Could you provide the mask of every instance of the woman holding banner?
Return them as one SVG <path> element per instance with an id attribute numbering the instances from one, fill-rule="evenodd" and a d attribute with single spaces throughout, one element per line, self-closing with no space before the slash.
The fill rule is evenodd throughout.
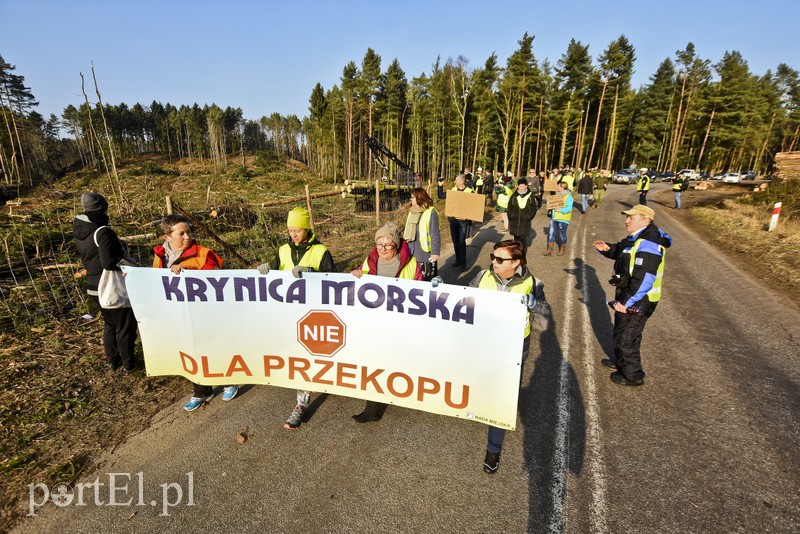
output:
<path id="1" fill-rule="evenodd" d="M 173 273 L 177 275 L 184 270 L 213 270 L 220 269 L 223 263 L 223 259 L 210 249 L 198 245 L 193 237 L 189 222 L 183 215 L 173 214 L 167 216 L 160 222 L 160 227 L 163 233 L 164 244 L 154 247 L 154 268 L 168 268 Z M 187 411 L 193 411 L 213 398 L 213 390 L 212 386 L 193 383 L 194 388 L 193 395 L 183 408 Z M 238 394 L 238 385 L 231 385 L 224 388 L 222 396 L 223 401 L 230 401 Z"/>
<path id="2" fill-rule="evenodd" d="M 360 279 L 365 274 L 405 279 L 423 280 L 422 272 L 408 245 L 401 236 L 400 228 L 393 222 L 387 222 L 375 233 L 375 246 L 364 261 L 361 268 L 354 270 L 350 273 Z M 357 423 L 364 423 L 380 420 L 387 406 L 386 404 L 374 401 L 367 401 L 364 410 L 360 413 L 352 416 Z"/>
<path id="3" fill-rule="evenodd" d="M 529 308 L 525 327 L 522 351 L 522 365 L 527 358 L 530 346 L 531 318 L 535 323 L 537 330 L 542 331 L 548 327 L 551 313 L 544 294 L 544 284 L 532 275 L 528 269 L 522 246 L 517 240 L 505 240 L 494 244 L 494 252 L 490 255 L 491 261 L 490 267 L 480 272 L 470 284 L 471 287 L 520 294 L 523 303 Z M 486 456 L 484 460 L 483 469 L 488 474 L 494 474 L 499 467 L 500 457 L 506 430 L 489 425 Z M 523 375 L 520 370 L 520 386 Z"/>
<path id="4" fill-rule="evenodd" d="M 336 268 L 331 254 L 325 246 L 318 241 L 311 227 L 311 214 L 306 208 L 296 207 L 288 213 L 287 219 L 288 241 L 279 248 L 277 256 L 273 262 L 272 267 L 278 270 L 291 271 L 294 276 L 300 278 L 302 272 L 335 272 Z M 297 402 L 283 426 L 290 431 L 299 427 L 305 418 L 305 413 L 309 405 L 311 393 L 305 390 L 297 390 Z M 270 269 L 270 264 L 264 263 L 257 267 L 260 273 L 266 275 Z"/>
<path id="5" fill-rule="evenodd" d="M 564 200 L 563 207 L 550 209 L 548 212 L 551 218 L 548 237 L 547 248 L 543 255 L 548 256 L 552 256 L 554 247 L 557 241 L 559 245 L 558 256 L 563 256 L 566 250 L 567 238 L 567 229 L 571 219 L 571 214 L 573 206 L 573 196 L 570 190 L 568 182 L 563 181 L 558 183 L 562 190 L 556 194 L 562 196 Z"/>

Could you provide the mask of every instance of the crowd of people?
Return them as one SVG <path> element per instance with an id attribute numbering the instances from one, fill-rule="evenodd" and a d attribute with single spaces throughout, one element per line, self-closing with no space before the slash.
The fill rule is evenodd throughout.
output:
<path id="1" fill-rule="evenodd" d="M 510 171 L 496 177 L 480 168 L 474 177 L 468 170 L 455 178 L 454 192 L 485 194 L 488 200 L 496 196 L 495 209 L 501 214 L 503 230 L 512 237 L 495 243 L 488 267 L 479 271 L 469 284 L 475 288 L 519 294 L 529 311 L 523 336 L 522 361 L 526 360 L 530 346 L 531 324 L 540 332 L 548 328 L 550 313 L 542 281 L 531 274 L 526 256 L 532 221 L 545 202 L 550 221 L 545 256 L 552 256 L 557 244 L 559 257 L 566 252 L 568 226 L 572 217 L 574 189 L 581 195 L 580 213 L 599 207 L 610 179 L 606 171 L 583 172 L 579 169 L 555 169 L 549 173 L 531 171 L 515 181 Z M 594 242 L 595 250 L 614 261 L 615 300 L 608 304 L 614 309 L 614 354 L 600 363 L 615 370 L 610 379 L 619 385 L 640 386 L 644 380 L 640 349 L 642 331 L 660 298 L 666 248 L 671 245 L 671 238 L 652 223 L 656 213 L 642 203 L 624 212 L 629 235 L 618 243 Z M 73 222 L 75 244 L 87 272 L 87 291 L 101 312 L 104 323 L 104 347 L 108 368 L 133 372 L 142 365 L 134 352 L 136 321 L 131 307 L 104 308 L 97 299 L 99 281 L 104 271 L 117 271 L 126 256 L 121 241 L 109 226 L 108 201 L 99 193 L 89 192 L 81 196 L 83 211 Z M 404 228 L 390 221 L 376 230 L 373 247 L 359 268 L 350 271 L 357 279 L 365 274 L 439 283 L 438 266 L 441 251 L 440 218 L 426 189 L 414 187 Z M 314 234 L 310 212 L 300 206 L 287 212 L 287 240 L 278 250 L 273 260 L 256 266 L 264 276 L 271 270 L 289 271 L 297 278 L 305 272 L 338 272 L 332 254 Z M 210 270 L 223 268 L 224 260 L 212 250 L 197 243 L 188 220 L 182 215 L 167 215 L 160 223 L 163 243 L 153 248 L 153 268 L 165 268 L 177 275 L 186 269 Z M 466 269 L 466 240 L 472 224 L 467 220 L 448 216 L 455 257 L 453 267 Z M 490 425 L 483 468 L 490 475 L 498 470 L 505 431 Z M 298 389 L 293 407 L 283 426 L 291 431 L 300 427 L 307 414 L 312 392 Z M 193 393 L 183 408 L 190 413 L 214 398 L 213 387 L 193 383 Z M 388 405 L 368 400 L 362 411 L 351 417 L 359 424 L 380 421 Z M 237 396 L 239 385 L 224 386 L 221 399 L 228 402 Z M 447 197 L 442 180 L 438 180 L 437 197 Z"/>

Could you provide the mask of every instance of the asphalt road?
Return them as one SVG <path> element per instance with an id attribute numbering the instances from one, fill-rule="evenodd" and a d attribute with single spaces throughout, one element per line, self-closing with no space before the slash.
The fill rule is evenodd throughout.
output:
<path id="1" fill-rule="evenodd" d="M 105 484 L 85 487 L 82 506 L 73 487 L 73 502 L 61 508 L 49 503 L 19 525 L 18 532 L 457 532 L 721 532 L 800 532 L 800 315 L 670 216 L 672 210 L 651 201 L 657 224 L 675 238 L 668 253 L 663 298 L 644 333 L 643 360 L 648 379 L 641 389 L 615 385 L 599 362 L 611 348 L 612 317 L 605 303 L 614 293 L 608 282 L 612 262 L 593 252 L 592 240 L 617 241 L 626 235 L 620 210 L 637 202 L 633 186 L 612 186 L 601 209 L 574 211 L 566 256 L 544 258 L 546 217 L 541 210 L 534 221 L 535 236 L 527 256 L 534 274 L 545 282 L 547 297 L 554 311 L 554 325 L 533 342 L 525 369 L 517 431 L 507 435 L 500 470 L 491 477 L 481 471 L 487 430 L 483 424 L 392 407 L 378 423 L 358 425 L 349 416 L 360 411 L 364 402 L 342 397 L 314 395 L 313 416 L 297 431 L 286 431 L 281 425 L 294 403 L 295 391 L 267 386 L 249 387 L 229 404 L 216 398 L 204 409 L 187 415 L 178 403 L 159 413 L 149 429 L 107 454 L 96 472 L 83 481 Z M 488 261 L 492 243 L 505 237 L 497 216 L 479 227 L 469 242 L 467 273 L 443 269 L 446 282 L 467 283 Z M 110 474 L 116 477 L 115 507 L 108 505 Z M 234 437 L 247 425 L 253 438 L 239 445 Z M 437 341 L 431 338 L 428 349 L 434 355 Z"/>

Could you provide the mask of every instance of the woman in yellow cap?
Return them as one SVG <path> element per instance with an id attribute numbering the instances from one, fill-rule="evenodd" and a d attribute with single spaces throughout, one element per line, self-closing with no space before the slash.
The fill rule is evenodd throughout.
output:
<path id="1" fill-rule="evenodd" d="M 290 270 L 295 277 L 300 277 L 302 272 L 335 272 L 336 268 L 331 253 L 317 239 L 311 227 L 311 219 L 309 211 L 305 208 L 297 207 L 290 211 L 287 218 L 287 227 L 289 235 L 289 241 L 280 247 L 271 267 L 278 270 Z M 287 429 L 297 429 L 302 422 L 310 401 L 310 391 L 297 390 L 297 402 L 289 417 L 283 426 Z M 257 267 L 262 274 L 267 274 L 270 269 L 270 264 L 264 263 Z"/>

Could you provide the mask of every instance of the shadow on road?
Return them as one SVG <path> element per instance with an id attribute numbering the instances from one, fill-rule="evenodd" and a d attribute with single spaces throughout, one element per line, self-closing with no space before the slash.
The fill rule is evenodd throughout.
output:
<path id="1" fill-rule="evenodd" d="M 595 268 L 585 262 L 579 257 L 574 258 L 575 268 L 566 270 L 567 274 L 575 276 L 575 286 L 584 296 L 581 300 L 582 304 L 587 307 L 590 321 L 594 335 L 598 341 L 607 357 L 613 359 L 614 350 L 612 341 L 613 325 L 602 283 Z M 584 268 L 586 273 L 586 287 L 584 288 L 580 273 Z M 611 270 L 613 262 L 609 261 L 609 269 Z"/>
<path id="2" fill-rule="evenodd" d="M 527 532 L 538 532 L 549 531 L 554 517 L 563 504 L 563 495 L 558 493 L 565 490 L 566 472 L 560 473 L 562 460 L 569 472 L 580 474 L 583 464 L 586 429 L 582 395 L 572 365 L 565 361 L 562 347 L 556 335 L 555 321 L 551 321 L 549 328 L 539 336 L 541 355 L 534 361 L 534 369 L 529 383 L 522 388 L 520 398 L 520 417 L 523 428 L 523 457 L 528 474 L 529 486 L 528 492 L 529 510 Z M 559 393 L 561 370 L 562 365 L 566 365 L 564 391 Z M 568 432 L 566 439 L 558 434 L 558 426 L 568 424 Z"/>

